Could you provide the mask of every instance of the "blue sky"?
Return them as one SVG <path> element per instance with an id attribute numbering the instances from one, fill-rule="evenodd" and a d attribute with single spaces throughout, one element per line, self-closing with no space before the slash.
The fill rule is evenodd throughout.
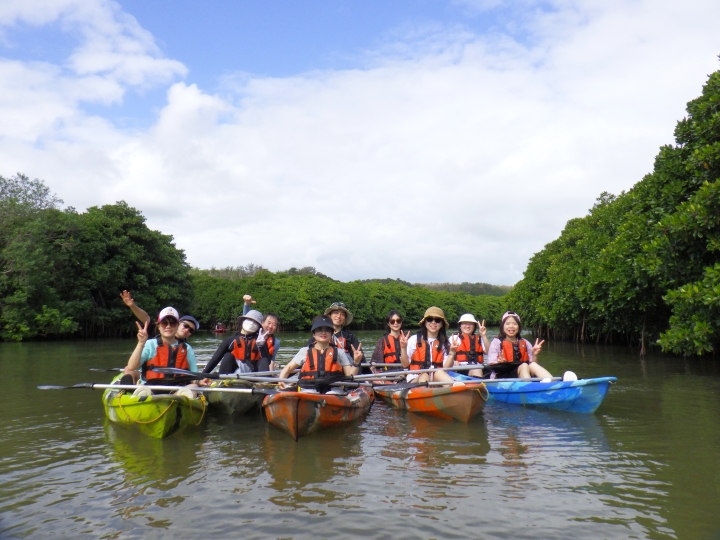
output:
<path id="1" fill-rule="evenodd" d="M 659 146 L 671 143 L 675 122 L 684 116 L 685 103 L 699 94 L 708 73 L 718 69 L 720 4 L 710 0 L 543 0 L 431 0 L 303 2 L 27 0 L 0 3 L 0 175 L 20 173 L 43 179 L 66 203 L 79 209 L 124 200 L 143 211 L 151 227 L 173 235 L 194 267 L 260 264 L 273 270 L 310 266 L 341 280 L 394 277 L 416 282 L 477 281 L 511 285 L 520 279 L 530 257 L 558 235 L 568 219 L 584 215 L 600 193 L 625 191 L 650 171 Z"/>

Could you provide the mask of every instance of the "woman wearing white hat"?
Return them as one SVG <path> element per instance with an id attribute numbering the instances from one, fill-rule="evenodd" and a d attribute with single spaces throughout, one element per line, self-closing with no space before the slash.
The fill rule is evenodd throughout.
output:
<path id="1" fill-rule="evenodd" d="M 460 332 L 450 338 L 450 342 L 457 346 L 455 361 L 455 365 L 481 365 L 477 369 L 473 369 L 468 372 L 469 376 L 479 377 L 483 376 L 482 366 L 485 354 L 489 349 L 490 345 L 487 335 L 487 331 L 484 319 L 480 324 L 471 313 L 466 313 L 461 316 L 458 322 Z M 476 328 L 479 333 L 475 334 Z"/>
<path id="2" fill-rule="evenodd" d="M 193 371 L 197 370 L 196 360 L 193 348 L 183 340 L 177 340 L 176 335 L 180 318 L 177 311 L 172 307 L 165 307 L 158 315 L 157 323 L 159 334 L 155 339 L 148 339 L 148 329 L 149 321 L 145 321 L 143 326 L 136 322 L 138 329 L 138 344 L 129 358 L 124 377 L 131 376 L 141 369 L 142 383 L 149 382 L 157 382 L 161 379 L 171 379 L 173 375 L 164 375 L 151 370 L 152 367 L 173 367 Z M 151 393 L 149 389 L 138 388 L 134 394 L 138 395 Z M 129 383 L 121 379 L 121 383 Z M 195 387 L 194 384 L 187 387 Z"/>
<path id="3" fill-rule="evenodd" d="M 244 373 L 269 371 L 272 359 L 262 352 L 267 348 L 258 346 L 258 340 L 264 342 L 267 334 L 262 328 L 263 316 L 258 310 L 251 310 L 237 318 L 241 328 L 239 332 L 223 341 L 203 370 L 204 373 L 210 373 L 220 363 L 219 374 L 232 374 L 238 372 Z"/>

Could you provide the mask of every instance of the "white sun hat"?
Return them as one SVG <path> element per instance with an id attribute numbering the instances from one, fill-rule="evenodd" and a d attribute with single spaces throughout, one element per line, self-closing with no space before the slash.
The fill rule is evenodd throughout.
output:
<path id="1" fill-rule="evenodd" d="M 465 322 L 469 322 L 475 324 L 479 326 L 479 323 L 472 314 L 468 313 L 466 313 L 461 316 L 458 322 L 458 324 Z"/>

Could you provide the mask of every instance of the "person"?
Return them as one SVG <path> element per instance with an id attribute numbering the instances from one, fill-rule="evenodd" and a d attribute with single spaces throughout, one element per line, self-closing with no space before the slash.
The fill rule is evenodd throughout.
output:
<path id="1" fill-rule="evenodd" d="M 265 347 L 267 334 L 261 327 L 263 320 L 262 313 L 256 310 L 251 310 L 237 318 L 237 323 L 241 330 L 234 335 L 223 340 L 203 370 L 203 373 L 210 373 L 220 363 L 219 374 L 253 373 L 269 371 L 271 359 L 267 347 Z"/>
<path id="2" fill-rule="evenodd" d="M 371 357 L 371 364 L 393 363 L 400 364 L 402 355 L 405 351 L 400 344 L 400 338 L 402 330 L 403 318 L 399 311 L 395 310 L 390 310 L 386 317 L 385 324 L 386 332 L 377 342 Z M 399 365 L 397 368 L 371 368 L 374 372 L 400 369 Z"/>
<path id="3" fill-rule="evenodd" d="M 176 338 L 180 340 L 187 340 L 193 334 L 200 329 L 200 324 L 192 315 L 185 315 L 179 319 L 180 324 L 178 326 L 176 334 Z M 136 304 L 130 292 L 124 289 L 119 295 L 127 307 L 129 307 L 141 324 L 152 321 L 151 320 L 150 316 Z"/>
<path id="4" fill-rule="evenodd" d="M 344 303 L 340 302 L 334 302 L 324 311 L 323 315 L 329 318 L 333 323 L 334 334 L 333 335 L 333 343 L 339 348 L 344 350 L 351 358 L 354 354 L 354 350 L 359 350 L 362 355 L 362 362 L 366 361 L 364 355 L 361 349 L 361 344 L 356 336 L 344 328 L 352 322 L 353 316 Z M 312 346 L 313 340 L 311 337 L 308 341 L 308 346 Z"/>
<path id="5" fill-rule="evenodd" d="M 263 320 L 262 327 L 266 334 L 266 345 L 259 341 L 257 346 L 263 346 L 267 347 L 267 356 L 271 359 L 270 366 L 270 370 L 274 371 L 276 367 L 275 359 L 280 347 L 280 339 L 273 334 L 278 330 L 280 322 L 279 315 L 269 312 L 264 315 Z M 257 303 L 251 296 L 247 294 L 243 296 L 244 303 L 243 310 L 243 315 L 246 315 L 251 309 L 252 305 Z"/>
<path id="6" fill-rule="evenodd" d="M 487 331 L 484 320 L 480 324 L 471 313 L 466 313 L 461 316 L 458 322 L 459 332 L 450 338 L 451 343 L 455 343 L 457 347 L 455 359 L 455 365 L 481 365 L 478 369 L 468 370 L 467 375 L 475 377 L 483 377 L 482 365 L 484 362 L 484 356 L 490 345 L 487 336 Z M 478 334 L 474 333 L 478 329 Z"/>
<path id="7" fill-rule="evenodd" d="M 492 341 L 488 351 L 488 364 L 490 364 L 490 377 L 495 378 L 499 376 L 507 378 L 528 378 L 533 377 L 552 379 L 552 374 L 537 363 L 537 358 L 541 351 L 543 341 L 536 340 L 534 346 L 527 340 L 521 337 L 522 330 L 520 317 L 512 311 L 508 311 L 502 316 L 500 332 Z M 510 370 L 501 368 L 503 363 L 514 363 Z"/>
<path id="8" fill-rule="evenodd" d="M 279 379 L 286 379 L 293 370 L 300 369 L 299 378 L 322 378 L 331 373 L 335 373 L 350 376 L 358 374 L 363 357 L 362 351 L 351 345 L 353 356 L 348 355 L 346 351 L 334 342 L 335 322 L 325 315 L 314 317 L 311 325 L 312 345 L 302 347 L 294 357 L 281 371 L 279 375 Z M 283 382 L 279 382 L 280 389 L 288 386 Z"/>
<path id="9" fill-rule="evenodd" d="M 414 335 L 401 333 L 400 340 L 400 345 L 407 352 L 400 358 L 404 369 L 416 370 L 447 367 L 451 367 L 454 363 L 457 346 L 450 343 L 445 332 L 449 326 L 442 309 L 432 306 L 426 310 L 423 319 L 419 322 L 420 330 Z M 444 371 L 436 371 L 431 373 L 411 374 L 407 376 L 407 382 L 450 382 L 454 380 Z"/>
<path id="10" fill-rule="evenodd" d="M 177 339 L 176 334 L 180 319 L 177 311 L 172 307 L 167 307 L 160 311 L 157 320 L 158 334 L 156 338 L 148 339 L 148 332 L 149 321 L 145 321 L 143 326 L 136 322 L 138 329 L 138 342 L 128 361 L 124 372 L 126 376 L 136 374 L 139 369 L 141 373 L 140 384 L 165 383 L 174 376 L 159 373 L 151 370 L 150 367 L 173 367 L 193 371 L 197 370 L 196 360 L 193 348 L 186 341 Z M 135 395 L 147 395 L 151 393 L 148 389 L 137 389 Z M 186 387 L 189 388 L 198 387 L 194 383 Z M 194 391 L 191 396 L 195 397 Z"/>

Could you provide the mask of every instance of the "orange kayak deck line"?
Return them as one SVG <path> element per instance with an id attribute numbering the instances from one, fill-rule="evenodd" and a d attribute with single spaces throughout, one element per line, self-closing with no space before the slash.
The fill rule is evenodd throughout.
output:
<path id="1" fill-rule="evenodd" d="M 362 386 L 344 394 L 299 392 L 291 391 L 268 395 L 264 400 L 262 405 L 267 419 L 270 423 L 291 435 L 296 441 L 300 438 L 311 434 L 321 429 L 340 425 L 361 418 L 367 414 L 375 399 L 372 388 Z"/>
<path id="2" fill-rule="evenodd" d="M 446 419 L 454 419 L 466 423 L 479 414 L 483 409 L 488 397 L 488 391 L 484 383 L 467 383 L 463 386 L 449 386 L 431 387 L 421 386 L 416 383 L 403 383 L 394 385 L 383 385 L 374 387 L 375 393 L 386 402 L 395 407 L 414 412 L 422 413 Z"/>

